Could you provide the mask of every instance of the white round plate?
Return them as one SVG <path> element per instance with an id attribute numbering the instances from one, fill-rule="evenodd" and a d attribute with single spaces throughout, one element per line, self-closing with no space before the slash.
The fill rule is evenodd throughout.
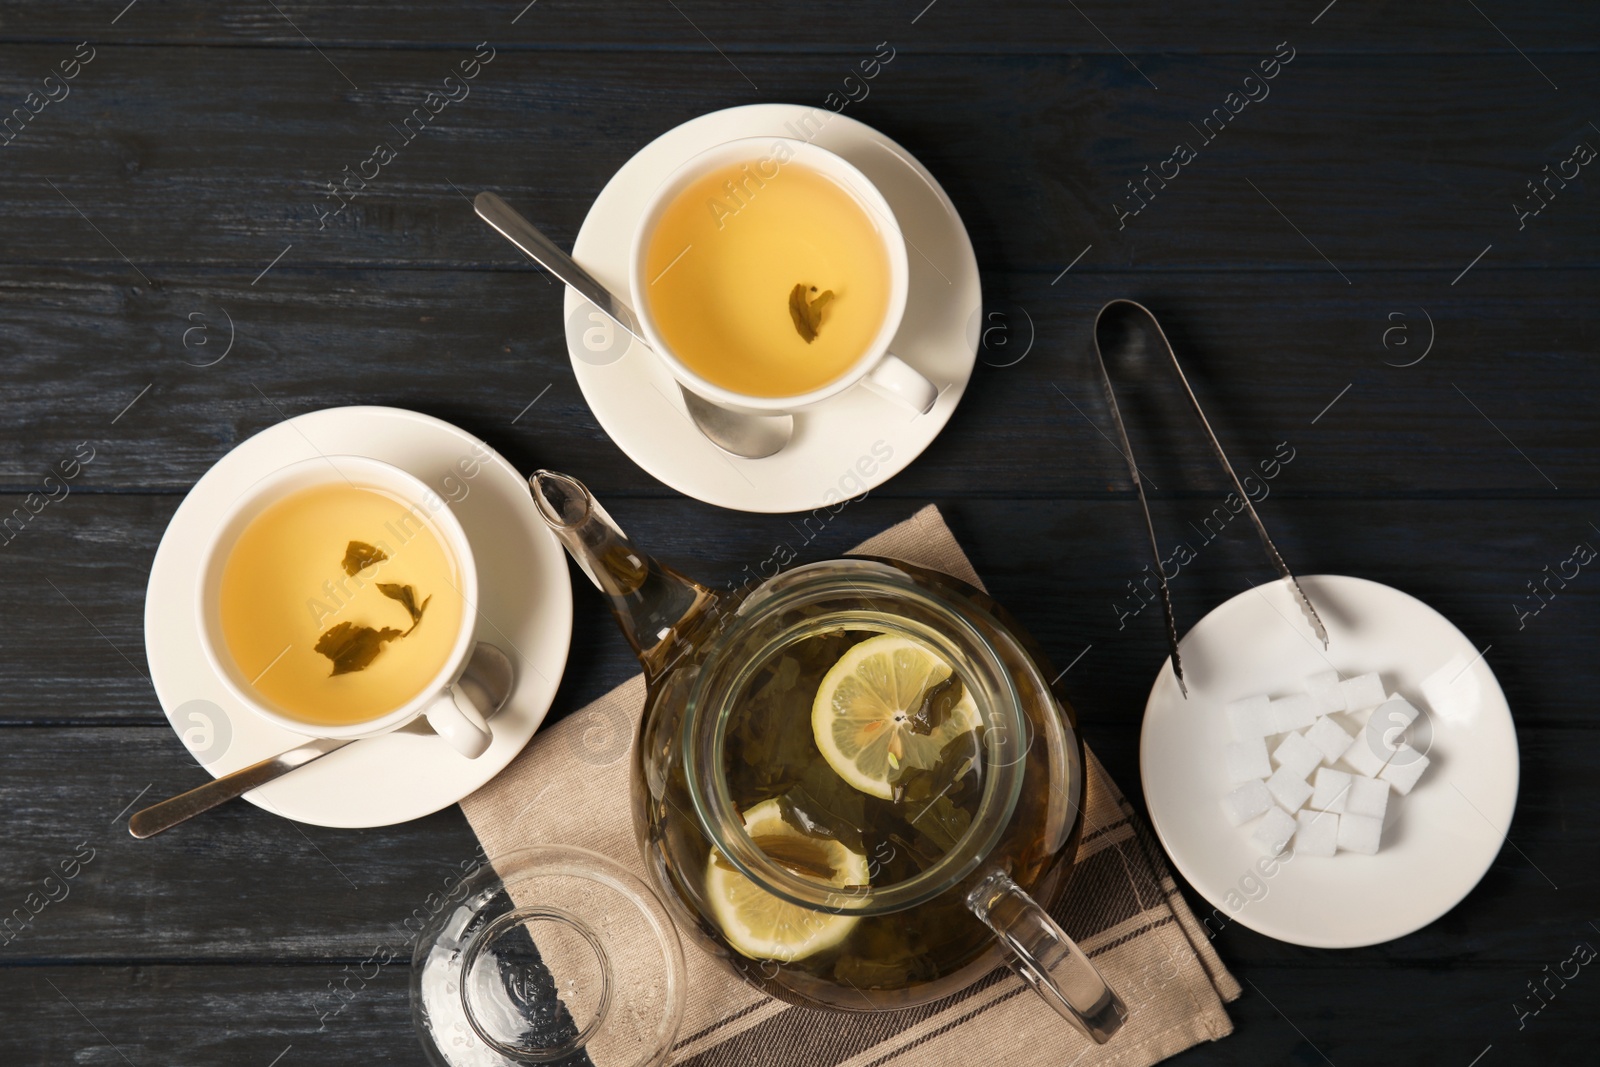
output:
<path id="1" fill-rule="evenodd" d="M 1179 643 L 1190 697 L 1181 696 L 1169 657 L 1148 698 L 1141 738 L 1141 776 L 1152 823 L 1174 865 L 1224 920 L 1234 920 L 1278 940 L 1311 947 L 1349 948 L 1386 942 L 1415 931 L 1447 913 L 1477 884 L 1502 847 L 1515 805 L 1519 776 L 1518 746 L 1509 708 L 1494 675 L 1470 641 L 1435 609 L 1404 593 L 1370 580 L 1322 574 L 1299 579 L 1330 634 L 1325 652 L 1282 580 L 1247 590 L 1208 613 Z M 1223 768 L 1223 746 L 1232 739 L 1224 707 L 1229 702 L 1262 693 L 1275 697 L 1304 692 L 1305 677 L 1331 669 L 1344 676 L 1377 671 L 1388 692 L 1404 696 L 1424 713 L 1411 735 L 1431 738 L 1430 765 L 1409 796 L 1391 793 L 1379 853 L 1369 856 L 1341 851 L 1332 857 L 1290 856 L 1287 862 L 1257 866 L 1264 854 L 1249 836 L 1250 823 L 1236 829 L 1225 819 L 1220 800 L 1231 788 Z M 1425 700 L 1422 682 L 1436 675 Z"/>
<path id="2" fill-rule="evenodd" d="M 196 610 L 199 562 L 225 508 L 259 478 L 287 464 L 320 455 L 355 454 L 391 463 L 421 479 L 446 500 L 464 528 L 480 571 L 477 640 L 495 644 L 511 657 L 517 673 L 513 695 L 491 724 L 495 740 L 478 759 L 466 759 L 419 722 L 385 735 L 357 741 L 244 796 L 260 807 L 299 822 L 336 827 L 375 827 L 417 819 L 452 804 L 488 782 L 520 752 L 543 719 L 552 701 L 568 655 L 572 621 L 571 591 L 564 551 L 539 517 L 526 482 L 503 458 L 460 428 L 416 412 L 381 407 L 345 407 L 314 412 L 279 423 L 249 438 L 223 457 L 199 480 L 176 511 L 156 553 L 147 590 L 145 621 L 147 656 L 156 693 L 175 731 L 208 772 L 220 776 L 306 742 L 306 738 L 264 721 L 237 702 L 211 670 L 201 648 Z"/>
<path id="3" fill-rule="evenodd" d="M 797 136 L 838 154 L 861 170 L 884 194 L 907 241 L 910 293 L 904 319 L 890 349 L 943 390 L 933 410 L 920 416 L 859 386 L 797 415 L 794 437 L 780 453 L 760 461 L 728 457 L 702 436 L 689 419 L 674 379 L 653 353 L 613 325 L 573 290 L 566 293 L 565 316 L 568 345 L 579 386 L 602 428 L 637 465 L 668 486 L 699 500 L 735 510 L 774 513 L 805 511 L 856 496 L 887 481 L 923 452 L 951 417 L 972 374 L 976 357 L 981 291 L 976 259 L 966 230 L 953 204 L 929 172 L 898 144 L 860 122 L 825 109 L 761 103 L 710 113 L 674 128 L 641 149 L 610 180 L 595 201 L 575 241 L 573 257 L 616 294 L 628 294 L 628 260 L 635 227 L 651 195 L 670 173 L 696 153 L 738 137 Z"/>

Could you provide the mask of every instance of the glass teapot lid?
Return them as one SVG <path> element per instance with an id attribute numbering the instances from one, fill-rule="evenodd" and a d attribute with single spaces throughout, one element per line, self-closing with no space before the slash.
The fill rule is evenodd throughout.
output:
<path id="1" fill-rule="evenodd" d="M 492 857 L 462 881 L 417 937 L 412 970 L 412 1013 L 421 1041 L 434 1067 L 521 1067 L 528 1064 L 604 1064 L 608 1067 L 650 1067 L 667 1062 L 681 1020 L 686 992 L 681 946 L 668 914 L 648 887 L 621 865 L 597 853 L 570 846 L 536 846 Z"/>
<path id="2" fill-rule="evenodd" d="M 1023 762 L 1032 739 L 1015 680 L 991 641 L 960 606 L 897 567 L 858 557 L 796 567 L 755 590 L 720 628 L 694 680 L 683 740 L 690 791 L 699 818 L 723 857 L 766 890 L 796 905 L 839 914 L 882 914 L 909 908 L 939 896 L 978 867 L 1005 833 L 1021 794 Z M 729 738 L 754 686 L 785 658 L 820 636 L 842 631 L 853 635 L 897 635 L 918 643 L 948 663 L 972 698 L 981 725 L 972 758 L 981 768 L 980 785 L 967 826 L 946 843 L 941 855 L 908 878 L 885 882 L 875 869 L 870 884 L 843 889 L 808 876 L 768 855 L 747 832 L 729 785 L 730 753 L 737 743 Z"/>

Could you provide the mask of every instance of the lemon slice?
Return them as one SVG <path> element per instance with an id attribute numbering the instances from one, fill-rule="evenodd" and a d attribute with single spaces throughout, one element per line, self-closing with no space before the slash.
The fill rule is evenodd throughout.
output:
<path id="1" fill-rule="evenodd" d="M 818 911 L 791 904 L 770 893 L 729 865 L 714 848 L 707 864 L 706 887 L 710 907 L 730 946 L 749 958 L 794 961 L 840 944 L 859 920 L 855 917 Z M 831 877 L 817 879 L 841 888 L 869 884 L 867 858 L 837 841 L 804 834 L 783 819 L 777 798 L 753 806 L 744 817 L 745 830 L 757 841 L 780 842 L 784 853 L 820 871 L 831 870 Z"/>
<path id="2" fill-rule="evenodd" d="M 979 714 L 970 693 L 965 690 L 945 722 L 925 735 L 913 731 L 910 720 L 928 687 L 950 676 L 953 668 L 927 646 L 904 636 L 888 634 L 869 639 L 849 649 L 825 675 L 814 699 L 812 717 L 815 742 L 831 768 L 854 788 L 886 800 L 893 799 L 893 784 L 907 768 L 933 769 L 943 749 L 955 738 L 979 726 Z"/>

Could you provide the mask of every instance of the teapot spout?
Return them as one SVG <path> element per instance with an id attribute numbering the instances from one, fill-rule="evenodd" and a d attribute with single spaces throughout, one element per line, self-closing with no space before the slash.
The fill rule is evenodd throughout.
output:
<path id="1" fill-rule="evenodd" d="M 642 666 L 648 682 L 653 680 L 682 653 L 694 624 L 718 601 L 715 592 L 640 552 L 580 482 L 568 475 L 540 469 L 528 480 L 541 516 L 589 579 L 607 597 L 611 611 Z"/>

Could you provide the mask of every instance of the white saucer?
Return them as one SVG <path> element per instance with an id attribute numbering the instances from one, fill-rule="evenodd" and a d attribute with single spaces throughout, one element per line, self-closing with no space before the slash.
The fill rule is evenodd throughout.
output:
<path id="1" fill-rule="evenodd" d="M 495 644 L 510 656 L 516 669 L 516 685 L 507 705 L 492 722 L 494 741 L 484 756 L 468 760 L 418 722 L 388 735 L 357 741 L 244 796 L 268 811 L 302 822 L 335 827 L 374 827 L 416 819 L 448 806 L 485 784 L 520 752 L 545 717 L 563 671 L 571 639 L 572 605 L 565 553 L 539 517 L 526 482 L 510 464 L 465 431 L 426 415 L 385 407 L 346 407 L 309 413 L 272 426 L 238 445 L 200 479 L 177 509 L 154 557 L 147 593 L 145 624 L 147 655 L 155 691 L 174 729 L 207 771 L 217 777 L 303 743 L 307 739 L 262 720 L 235 701 L 208 666 L 200 645 L 196 612 L 198 565 L 223 509 L 260 477 L 284 465 L 321 454 L 357 454 L 392 463 L 424 481 L 447 501 L 468 536 L 480 573 L 477 640 Z"/>
<path id="2" fill-rule="evenodd" d="M 825 108 L 760 103 L 698 117 L 661 135 L 631 158 L 600 192 L 575 240 L 573 257 L 615 293 L 628 294 L 628 260 L 634 228 L 651 194 L 678 165 L 699 152 L 731 139 L 755 136 L 799 136 L 840 155 L 863 172 L 883 192 L 907 241 L 910 275 L 906 315 L 890 349 L 944 390 L 932 411 L 920 416 L 859 386 L 797 416 L 794 438 L 778 455 L 753 461 L 728 457 L 704 438 L 690 421 L 674 379 L 652 353 L 614 326 L 598 352 L 583 336 L 598 325 L 588 318 L 593 306 L 569 289 L 565 304 L 566 338 L 579 385 L 601 428 L 645 471 L 681 493 L 730 509 L 774 513 L 805 511 L 862 494 L 900 472 L 928 446 L 953 414 L 974 368 L 982 297 L 976 259 L 965 228 L 950 199 L 927 170 L 896 143 L 866 125 Z M 797 124 L 809 114 L 815 136 Z"/>
<path id="3" fill-rule="evenodd" d="M 1152 823 L 1174 865 L 1216 911 L 1202 917 L 1214 932 L 1233 920 L 1276 939 L 1310 947 L 1349 948 L 1385 942 L 1414 932 L 1448 912 L 1476 885 L 1502 848 L 1515 805 L 1520 777 L 1517 740 L 1507 702 L 1490 668 L 1464 635 L 1430 606 L 1391 587 L 1354 577 L 1320 575 L 1299 579 L 1331 636 L 1325 653 L 1281 580 L 1245 591 L 1208 613 L 1179 643 L 1190 698 L 1181 697 L 1169 658 L 1151 690 L 1141 736 L 1141 776 Z M 1401 694 L 1422 710 L 1431 731 L 1430 765 L 1409 796 L 1391 794 L 1380 851 L 1372 856 L 1341 852 L 1333 857 L 1294 856 L 1265 877 L 1257 864 L 1263 855 L 1245 829 L 1229 825 L 1219 801 L 1230 789 L 1223 767 L 1223 745 L 1232 738 L 1223 705 L 1259 693 L 1278 696 L 1304 692 L 1304 677 L 1333 668 L 1344 676 L 1377 671 L 1388 691 Z M 1421 683 L 1442 669 L 1444 698 L 1425 699 Z"/>

